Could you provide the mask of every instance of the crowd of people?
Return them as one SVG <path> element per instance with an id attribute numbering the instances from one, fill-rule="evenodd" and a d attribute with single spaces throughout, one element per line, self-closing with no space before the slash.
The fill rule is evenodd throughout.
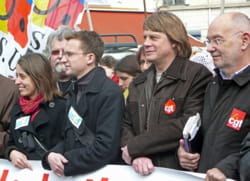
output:
<path id="1" fill-rule="evenodd" d="M 130 165 L 136 173 L 146 176 L 153 172 L 155 166 L 206 173 L 206 181 L 224 181 L 228 178 L 245 181 L 250 180 L 250 99 L 247 95 L 250 91 L 250 19 L 245 14 L 238 12 L 230 12 L 222 14 L 215 18 L 208 28 L 207 39 L 207 50 L 213 59 L 214 70 L 210 70 L 205 66 L 190 60 L 192 50 L 184 24 L 176 15 L 167 11 L 157 11 L 145 19 L 143 26 L 143 33 L 144 41 L 136 55 L 128 55 L 119 61 L 110 56 L 103 57 L 104 43 L 96 31 L 75 31 L 67 27 L 61 27 L 49 36 L 44 56 L 38 53 L 28 53 L 20 58 L 16 67 L 16 76 L 13 80 L 0 76 L 0 85 L 4 88 L 0 97 L 0 156 L 10 160 L 15 167 L 33 169 L 28 160 L 40 160 L 44 168 L 52 170 L 57 176 L 70 176 L 88 173 L 99 169 L 108 164 L 125 164 Z M 193 140 L 189 142 L 190 150 L 185 149 L 185 143 L 183 139 L 183 130 L 188 120 L 198 113 L 201 115 L 201 125 Z"/>

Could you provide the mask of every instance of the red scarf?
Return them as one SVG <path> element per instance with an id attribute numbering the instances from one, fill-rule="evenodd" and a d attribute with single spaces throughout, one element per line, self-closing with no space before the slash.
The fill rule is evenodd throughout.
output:
<path id="1" fill-rule="evenodd" d="M 22 110 L 25 114 L 31 114 L 31 121 L 33 121 L 35 117 L 38 113 L 40 110 L 39 104 L 40 104 L 43 98 L 43 95 L 39 94 L 35 99 L 29 100 L 24 96 L 20 97 L 19 102 L 20 105 Z"/>

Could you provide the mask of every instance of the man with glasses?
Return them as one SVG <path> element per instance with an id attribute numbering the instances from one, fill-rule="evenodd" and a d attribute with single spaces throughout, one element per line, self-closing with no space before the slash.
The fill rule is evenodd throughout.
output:
<path id="1" fill-rule="evenodd" d="M 43 161 L 44 168 L 51 168 L 56 175 L 60 176 L 64 175 L 69 176 L 87 173 L 98 169 L 114 161 L 117 157 L 119 152 L 120 134 L 120 125 L 123 112 L 124 102 L 122 92 L 118 85 L 106 76 L 103 68 L 97 66 L 104 52 L 104 43 L 96 32 L 92 31 L 80 31 L 67 34 L 65 38 L 67 41 L 64 50 L 62 61 L 65 66 L 65 74 L 75 77 L 74 84 L 70 93 L 67 112 L 67 123 L 64 134 L 65 140 L 61 143 L 59 143 L 53 151 L 47 154 Z"/>
<path id="2" fill-rule="evenodd" d="M 52 67 L 55 73 L 57 81 L 57 85 L 58 89 L 62 92 L 62 96 L 67 97 L 69 89 L 70 89 L 71 81 L 71 76 L 67 75 L 65 72 L 65 67 L 61 60 L 63 56 L 64 49 L 66 42 L 66 40 L 64 38 L 65 34 L 69 33 L 73 31 L 70 27 L 64 26 L 60 26 L 58 29 L 50 34 L 47 40 L 47 45 L 45 51 L 45 53 L 49 58 L 51 62 Z"/>
<path id="3" fill-rule="evenodd" d="M 220 15 L 209 26 L 207 38 L 208 38 L 207 50 L 212 55 L 217 74 L 208 86 L 205 96 L 204 108 L 202 118 L 202 124 L 200 130 L 200 135 L 197 135 L 200 141 L 191 146 L 198 153 L 189 153 L 184 151 L 184 142 L 180 139 L 180 146 L 178 152 L 179 161 L 181 166 L 188 170 L 196 170 L 199 172 L 206 172 L 206 181 L 223 181 L 227 178 L 239 179 L 238 165 L 240 154 L 241 142 L 250 130 L 250 96 L 249 98 L 250 89 L 250 20 L 245 14 L 237 12 L 233 12 Z"/>

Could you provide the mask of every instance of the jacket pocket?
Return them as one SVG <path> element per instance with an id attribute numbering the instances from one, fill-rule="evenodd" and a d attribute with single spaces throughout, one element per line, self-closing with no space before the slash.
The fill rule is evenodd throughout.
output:
<path id="1" fill-rule="evenodd" d="M 75 141 L 79 142 L 81 144 L 79 145 L 85 146 L 89 146 L 93 144 L 95 140 L 95 136 L 93 132 L 88 128 L 84 122 L 82 122 L 82 123 L 78 129 L 74 127 L 72 131 L 73 131 L 75 139 Z"/>
<path id="2" fill-rule="evenodd" d="M 139 112 L 138 103 L 136 102 L 130 102 L 128 106 L 129 114 L 128 112 L 128 117 L 126 117 L 127 120 L 128 118 L 129 122 L 130 120 L 133 126 L 133 131 L 137 134 L 139 134 L 141 130 L 140 125 Z"/>

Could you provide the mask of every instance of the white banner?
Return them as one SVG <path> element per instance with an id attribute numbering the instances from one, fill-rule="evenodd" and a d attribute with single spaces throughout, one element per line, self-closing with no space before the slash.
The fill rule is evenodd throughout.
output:
<path id="1" fill-rule="evenodd" d="M 58 177 L 52 172 L 48 170 L 44 170 L 41 165 L 41 161 L 30 161 L 31 165 L 32 165 L 33 171 L 26 169 L 19 169 L 14 167 L 8 160 L 0 159 L 0 181 L 32 181 L 30 180 L 37 181 L 203 181 L 205 177 L 205 174 L 196 173 L 190 172 L 185 172 L 171 169 L 156 167 L 153 173 L 147 176 L 143 176 L 136 174 L 133 170 L 131 166 L 121 165 L 108 165 L 103 168 L 91 173 L 72 177 Z"/>

